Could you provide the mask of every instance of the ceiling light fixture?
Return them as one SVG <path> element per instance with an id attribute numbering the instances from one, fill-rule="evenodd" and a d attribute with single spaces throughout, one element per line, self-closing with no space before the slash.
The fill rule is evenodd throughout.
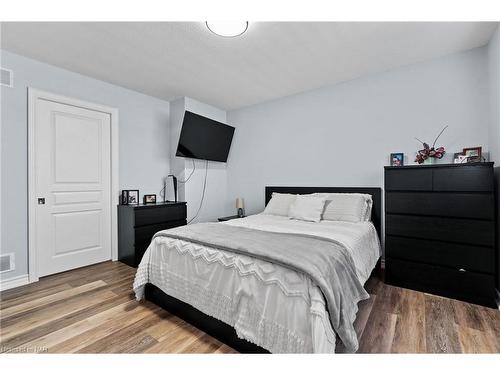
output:
<path id="1" fill-rule="evenodd" d="M 215 34 L 224 37 L 234 37 L 242 35 L 246 31 L 248 27 L 248 21 L 206 21 L 206 25 L 209 30 Z"/>

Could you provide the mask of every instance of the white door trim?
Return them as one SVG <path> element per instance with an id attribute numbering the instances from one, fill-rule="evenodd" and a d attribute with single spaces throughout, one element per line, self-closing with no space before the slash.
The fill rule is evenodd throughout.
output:
<path id="1" fill-rule="evenodd" d="M 10 289 L 16 288 L 24 285 L 29 284 L 29 276 L 27 275 L 21 275 L 19 276 L 14 277 L 7 279 L 1 280 L 0 283 L 0 291 L 4 291 Z"/>
<path id="2" fill-rule="evenodd" d="M 36 217 L 35 212 L 36 208 L 35 171 L 36 162 L 35 145 L 35 104 L 38 99 L 42 99 L 109 114 L 111 118 L 111 209 L 111 256 L 113 261 L 118 260 L 117 208 L 119 195 L 118 174 L 118 109 L 63 96 L 43 91 L 28 87 L 28 259 L 29 283 L 38 281 L 38 268 L 36 243 L 35 239 L 36 227 Z"/>

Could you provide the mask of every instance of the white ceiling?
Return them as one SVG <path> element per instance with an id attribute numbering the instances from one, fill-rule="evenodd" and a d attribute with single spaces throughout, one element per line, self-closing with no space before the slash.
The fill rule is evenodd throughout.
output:
<path id="1" fill-rule="evenodd" d="M 250 23 L 246 33 L 236 38 L 223 38 L 210 33 L 203 22 L 122 23 L 1 23 L 1 47 L 9 51 L 166 100 L 186 96 L 226 109 L 234 109 L 409 64 L 469 49 L 487 44 L 497 24 L 476 22 L 468 23 L 394 23 L 282 22 Z"/>

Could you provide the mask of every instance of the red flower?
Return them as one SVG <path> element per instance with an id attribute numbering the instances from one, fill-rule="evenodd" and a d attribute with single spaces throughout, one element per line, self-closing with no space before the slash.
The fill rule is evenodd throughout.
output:
<path id="1" fill-rule="evenodd" d="M 421 150 L 418 151 L 416 157 L 415 162 L 417 162 L 420 164 L 430 157 L 434 157 L 440 159 L 442 158 L 445 153 L 445 151 L 444 147 L 439 147 L 438 149 L 430 148 L 425 148 Z"/>

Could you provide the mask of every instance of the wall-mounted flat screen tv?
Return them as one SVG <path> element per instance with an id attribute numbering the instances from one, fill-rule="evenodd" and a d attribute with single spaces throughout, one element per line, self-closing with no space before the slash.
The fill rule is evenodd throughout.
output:
<path id="1" fill-rule="evenodd" d="M 227 161 L 228 156 L 235 128 L 217 121 L 205 117 L 188 111 L 185 111 L 181 132 L 177 149 L 176 156 L 199 159 L 223 162 Z"/>

